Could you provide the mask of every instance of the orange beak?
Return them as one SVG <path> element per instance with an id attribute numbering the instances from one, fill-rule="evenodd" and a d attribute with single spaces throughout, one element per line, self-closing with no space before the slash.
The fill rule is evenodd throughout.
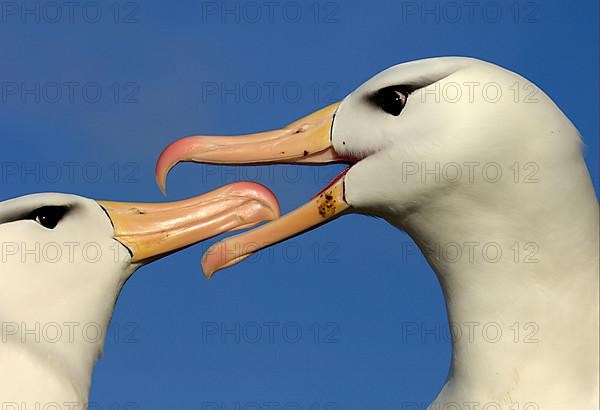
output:
<path id="1" fill-rule="evenodd" d="M 279 215 L 279 205 L 273 194 L 266 188 L 259 184 L 248 182 L 238 182 L 190 199 L 175 202 L 161 203 L 136 203 L 97 201 L 109 216 L 114 227 L 115 239 L 128 248 L 132 255 L 132 262 L 142 262 L 149 261 L 222 233 L 251 227 L 261 222 L 276 219 Z"/>
<path id="2" fill-rule="evenodd" d="M 165 192 L 166 178 L 169 170 L 179 162 L 195 162 L 215 164 L 238 164 L 242 165 L 255 164 L 292 163 L 313 164 L 340 162 L 344 163 L 351 162 L 337 155 L 331 143 L 331 135 L 335 114 L 340 103 L 336 103 L 315 112 L 281 129 L 241 136 L 193 136 L 181 139 L 169 145 L 159 157 L 156 168 L 156 181 L 161 190 Z M 294 236 L 335 218 L 349 208 L 344 198 L 344 172 L 306 204 L 277 220 L 251 231 L 225 239 L 209 248 L 205 254 L 202 264 L 205 275 L 209 278 L 217 270 L 233 265 L 261 249 Z"/>

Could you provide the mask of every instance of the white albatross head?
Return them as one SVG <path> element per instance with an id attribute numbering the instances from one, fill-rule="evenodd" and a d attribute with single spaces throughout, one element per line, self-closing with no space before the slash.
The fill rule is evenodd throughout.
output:
<path id="1" fill-rule="evenodd" d="M 305 231 L 345 213 L 358 212 L 382 217 L 406 232 L 418 243 L 439 278 L 445 297 L 450 323 L 464 327 L 464 323 L 497 324 L 504 337 L 496 343 L 454 337 L 451 372 L 437 403 L 490 403 L 501 409 L 531 402 L 539 409 L 584 408 L 598 403 L 598 205 L 583 155 L 579 132 L 549 97 L 527 79 L 498 66 L 472 58 L 448 57 L 415 61 L 394 66 L 374 76 L 340 101 L 278 130 L 243 136 L 221 137 L 193 136 L 177 140 L 166 148 L 157 161 L 156 180 L 164 193 L 167 172 L 180 161 L 224 164 L 300 163 L 314 165 L 331 162 L 349 163 L 349 168 L 306 204 L 275 221 L 213 245 L 202 260 L 206 276 L 238 262 L 255 251 Z M 511 337 L 515 324 L 540 343 L 515 343 Z"/>
<path id="2" fill-rule="evenodd" d="M 471 58 L 445 57 L 415 61 L 394 66 L 374 76 L 338 103 L 333 104 L 278 130 L 244 136 L 221 137 L 193 136 L 180 139 L 169 145 L 158 159 L 156 170 L 157 185 L 165 192 L 167 173 L 179 162 L 189 161 L 219 164 L 252 164 L 275 163 L 319 164 L 335 162 L 348 163 L 349 167 L 305 206 L 263 227 L 228 239 L 208 251 L 203 266 L 207 275 L 241 260 L 249 253 L 302 232 L 341 214 L 351 212 L 366 213 L 383 217 L 402 229 L 413 231 L 412 221 L 418 217 L 449 217 L 444 225 L 463 223 L 456 215 L 469 206 L 472 212 L 510 211 L 517 196 L 544 195 L 539 190 L 556 189 L 557 176 L 565 177 L 562 165 L 571 165 L 570 159 L 581 160 L 581 142 L 577 130 L 552 101 L 538 88 L 519 75 L 492 64 Z M 579 168 L 565 171 L 578 173 L 577 178 L 589 184 L 589 177 L 583 161 L 578 161 Z M 224 246 L 232 243 L 256 245 L 239 247 L 241 253 L 230 252 L 235 248 Z M 227 248 L 227 252 L 217 252 L 218 247 Z M 543 177 L 547 184 L 536 184 Z"/>
<path id="3" fill-rule="evenodd" d="M 115 302 L 124 283 L 137 268 L 160 257 L 221 233 L 252 226 L 260 222 L 277 218 L 279 210 L 276 199 L 267 189 L 257 184 L 244 182 L 230 185 L 191 199 L 167 203 L 124 203 L 93 200 L 73 195 L 53 193 L 35 194 L 0 202 L 0 240 L 2 263 L 0 269 L 0 317 L 1 327 L 0 360 L 2 367 L 0 378 L 0 396 L 3 403 L 26 403 L 33 408 L 34 403 L 58 403 L 75 402 L 85 409 L 93 364 L 101 351 Z"/>

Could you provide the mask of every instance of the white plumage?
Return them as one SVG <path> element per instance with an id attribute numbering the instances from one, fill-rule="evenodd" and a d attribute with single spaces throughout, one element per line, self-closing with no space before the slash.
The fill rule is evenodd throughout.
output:
<path id="1" fill-rule="evenodd" d="M 269 245 L 314 227 L 343 212 L 359 212 L 381 217 L 408 233 L 422 249 L 441 283 L 451 324 L 465 328 L 469 323 L 480 326 L 493 325 L 505 334 L 496 342 L 455 338 L 449 377 L 431 409 L 467 408 L 471 402 L 484 409 L 598 409 L 598 367 L 599 225 L 597 200 L 582 153 L 580 133 L 548 96 L 523 77 L 493 64 L 470 58 L 448 57 L 416 61 L 394 66 L 372 77 L 340 102 L 278 130 L 249 136 L 219 138 L 202 136 L 189 137 L 175 142 L 163 152 L 157 165 L 157 181 L 162 188 L 169 168 L 181 161 L 216 163 L 314 163 L 345 161 L 352 164 L 347 173 L 307 204 L 276 221 L 213 246 L 210 260 L 205 263 L 209 274 L 241 259 L 216 255 L 215 249 L 253 242 Z M 456 259 L 449 253 L 431 251 L 451 244 L 462 249 L 463 257 Z M 515 341 L 510 330 L 536 334 L 528 344 L 523 335 Z"/>
<path id="2" fill-rule="evenodd" d="M 34 409 L 36 404 L 42 407 L 50 403 L 79 403 L 77 409 L 82 409 L 87 402 L 93 366 L 102 349 L 108 325 L 117 296 L 123 284 L 135 269 L 126 248 L 113 239 L 114 234 L 110 219 L 95 201 L 73 195 L 55 194 L 36 194 L 0 203 L 0 237 L 4 244 L 15 243 L 17 250 L 4 255 L 0 275 L 0 320 L 3 324 L 3 340 L 0 344 L 0 398 L 3 403 L 25 403 L 27 409 Z M 33 220 L 22 219 L 32 210 L 49 205 L 68 205 L 73 209 L 55 230 L 45 229 Z M 83 326 L 97 326 L 103 331 L 98 341 L 92 329 L 89 338 L 82 332 Z M 82 251 L 86 244 L 102 252 L 102 257 L 96 258 L 94 250 L 90 250 L 89 259 Z M 56 259 L 50 245 L 56 244 L 62 255 Z M 55 325 L 61 330 L 62 336 L 56 340 Z M 69 325 L 74 331 L 69 335 Z M 67 253 L 70 245 L 72 256 Z"/>
<path id="3" fill-rule="evenodd" d="M 101 352 L 114 306 L 122 286 L 137 268 L 160 257 L 220 233 L 252 226 L 259 222 L 276 218 L 279 211 L 276 199 L 267 189 L 255 183 L 235 183 L 188 200 L 158 204 L 97 201 L 73 195 L 51 193 L 37 194 L 0 202 L 0 242 L 2 263 L 0 273 L 0 402 L 2 409 L 32 409 L 65 408 L 80 410 L 87 408 L 93 366 Z"/>
<path id="4" fill-rule="evenodd" d="M 515 98 L 510 89 L 528 90 L 533 84 L 520 76 L 491 64 L 465 58 L 443 58 L 398 65 L 382 72 L 358 88 L 342 102 L 334 120 L 333 143 L 337 152 L 365 158 L 352 166 L 345 179 L 347 202 L 361 211 L 382 216 L 398 228 L 406 230 L 421 247 L 442 284 L 450 322 L 464 327 L 465 323 L 496 324 L 505 332 L 496 344 L 479 338 L 473 342 L 464 337 L 453 342 L 451 370 L 446 384 L 431 407 L 470 403 L 496 403 L 502 408 L 522 408 L 529 402 L 537 409 L 593 409 L 598 407 L 598 275 L 599 229 L 597 200 L 583 156 L 579 132 L 558 108 L 539 88 L 534 102 Z M 366 94 L 393 84 L 437 83 L 411 95 L 400 117 L 386 116 L 366 103 Z M 441 177 L 438 182 L 420 172 L 456 162 L 466 172 L 469 161 L 477 165 L 473 180 L 465 173 L 458 181 Z M 469 242 L 479 246 L 474 258 L 463 257 L 456 261 L 427 249 L 446 244 L 461 244 L 465 253 Z M 477 83 L 481 91 L 486 84 L 495 84 L 504 94 L 497 102 L 486 101 L 480 93 L 470 101 L 466 93 L 466 83 Z M 516 324 L 522 329 L 528 322 L 534 325 L 536 342 L 515 341 L 509 329 Z M 451 98 L 435 98 L 435 86 L 439 91 L 450 84 L 459 84 L 464 96 L 456 102 Z M 497 244 L 503 255 L 497 262 L 493 254 L 486 260 L 479 251 L 488 244 Z M 486 178 L 481 172 L 487 164 L 504 172 L 498 181 L 493 172 Z M 418 172 L 407 176 L 405 163 L 417 164 Z M 513 248 L 520 248 L 520 256 L 515 260 Z M 515 163 L 522 173 L 515 180 Z"/>

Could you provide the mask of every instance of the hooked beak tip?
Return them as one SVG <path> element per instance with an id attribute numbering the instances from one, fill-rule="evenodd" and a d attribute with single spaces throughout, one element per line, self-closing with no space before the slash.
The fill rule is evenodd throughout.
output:
<path id="1" fill-rule="evenodd" d="M 155 172 L 155 181 L 162 194 L 165 196 L 167 195 L 166 190 L 166 182 L 167 176 L 174 164 L 167 163 L 166 158 L 165 158 L 162 153 L 156 165 Z"/>
<path id="2" fill-rule="evenodd" d="M 166 184 L 166 176 L 161 176 L 157 175 L 156 178 L 156 183 L 160 190 L 163 196 L 167 197 Z"/>
<path id="3" fill-rule="evenodd" d="M 210 260 L 210 254 L 217 252 L 222 244 L 217 242 L 216 244 L 212 245 L 209 249 L 205 254 L 202 260 L 202 270 L 206 279 L 210 280 L 216 272 L 222 270 L 226 268 L 234 265 L 238 263 L 252 255 L 252 252 L 248 253 L 241 254 L 230 260 L 224 263 L 220 263 L 214 260 Z"/>
<path id="4" fill-rule="evenodd" d="M 155 167 L 155 180 L 161 192 L 166 196 L 166 183 L 167 177 L 172 168 L 180 162 L 184 160 L 186 156 L 185 154 L 188 144 L 189 138 L 185 138 L 173 142 L 166 147 L 160 154 Z"/>
<path id="5" fill-rule="evenodd" d="M 206 280 L 211 280 L 214 273 L 214 271 L 210 270 L 206 270 L 203 268 L 204 275 Z"/>

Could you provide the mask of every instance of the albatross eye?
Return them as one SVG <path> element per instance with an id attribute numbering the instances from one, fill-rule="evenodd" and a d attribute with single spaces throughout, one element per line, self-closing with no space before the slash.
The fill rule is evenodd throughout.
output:
<path id="1" fill-rule="evenodd" d="M 376 104 L 382 109 L 386 112 L 394 116 L 398 116 L 403 109 L 407 101 L 408 93 L 403 87 L 395 86 L 380 89 L 376 94 L 375 99 Z"/>
<path id="2" fill-rule="evenodd" d="M 48 229 L 54 229 L 62 218 L 66 214 L 68 207 L 66 206 L 44 206 L 34 210 L 30 213 L 27 219 L 31 219 L 35 221 L 44 227 Z"/>

